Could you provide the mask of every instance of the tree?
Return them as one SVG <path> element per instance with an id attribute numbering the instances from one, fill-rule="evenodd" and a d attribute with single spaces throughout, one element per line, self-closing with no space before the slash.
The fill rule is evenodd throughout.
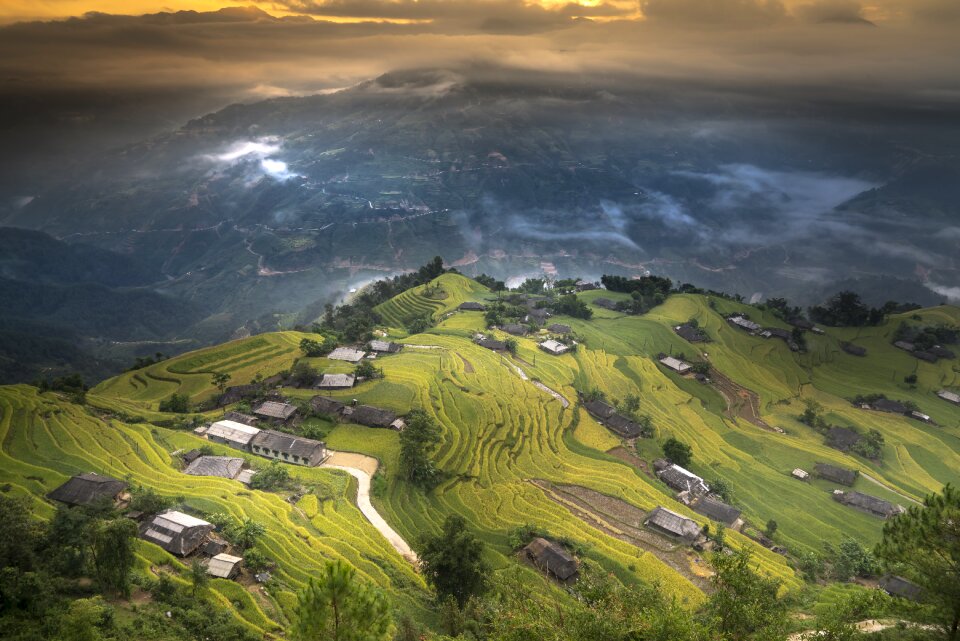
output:
<path id="1" fill-rule="evenodd" d="M 64 641 L 98 641 L 103 638 L 99 628 L 108 612 L 108 608 L 100 597 L 85 599 L 77 599 L 71 603 L 61 621 L 59 640 Z"/>
<path id="2" fill-rule="evenodd" d="M 167 399 L 160 401 L 158 408 L 160 412 L 183 413 L 188 413 L 190 410 L 190 406 L 189 397 L 185 394 L 174 393 Z"/>
<path id="3" fill-rule="evenodd" d="M 258 539 L 265 534 L 266 528 L 260 523 L 251 519 L 250 517 L 246 517 L 237 525 L 230 529 L 230 539 L 244 550 L 246 550 L 253 547 Z"/>
<path id="4" fill-rule="evenodd" d="M 876 548 L 877 556 L 923 589 L 921 598 L 937 612 L 950 641 L 960 640 L 960 489 L 947 483 L 940 494 L 926 495 L 922 506 L 911 506 L 906 512 L 885 523 L 882 540 Z"/>
<path id="5" fill-rule="evenodd" d="M 411 319 L 407 324 L 406 328 L 410 334 L 416 334 L 423 333 L 433 325 L 433 322 L 430 316 L 424 314 Z"/>
<path id="6" fill-rule="evenodd" d="M 270 464 L 256 472 L 251 479 L 250 484 L 250 488 L 269 491 L 286 486 L 291 479 L 289 471 L 279 461 L 273 460 Z"/>
<path id="7" fill-rule="evenodd" d="M 193 597 L 197 597 L 205 590 L 209 583 L 209 575 L 206 568 L 198 559 L 194 559 L 190 566 L 189 576 L 191 583 L 191 593 Z"/>
<path id="8" fill-rule="evenodd" d="M 775 520 L 771 519 L 767 522 L 764 533 L 768 538 L 772 538 L 775 534 L 778 528 L 778 524 Z"/>
<path id="9" fill-rule="evenodd" d="M 298 387 L 310 387 L 315 383 L 318 376 L 318 370 L 305 361 L 298 361 L 291 369 L 291 379 L 295 382 Z"/>
<path id="10" fill-rule="evenodd" d="M 323 346 L 321 342 L 311 339 L 305 338 L 301 340 L 299 347 L 302 353 L 308 357 L 318 357 L 323 355 Z"/>
<path id="11" fill-rule="evenodd" d="M 505 342 L 505 346 L 507 351 L 512 354 L 516 354 L 518 347 L 518 342 L 512 338 L 508 338 Z"/>
<path id="12" fill-rule="evenodd" d="M 805 408 L 804 412 L 800 415 L 799 420 L 803 423 L 812 427 L 819 427 L 822 423 L 821 412 L 823 411 L 823 407 L 816 399 L 806 398 L 803 401 Z"/>
<path id="13" fill-rule="evenodd" d="M 354 374 L 358 378 L 364 378 L 368 379 L 381 378 L 383 375 L 382 369 L 376 368 L 370 360 L 364 360 L 356 366 Z"/>
<path id="14" fill-rule="evenodd" d="M 11 567 L 17 568 L 23 571 L 29 571 L 35 566 L 36 560 L 33 545 L 42 532 L 40 523 L 32 518 L 26 500 L 19 498 L 10 498 L 0 495 L 0 568 Z"/>
<path id="15" fill-rule="evenodd" d="M 758 575 L 751 567 L 751 555 L 749 550 L 743 549 L 731 555 L 715 553 L 712 557 L 715 574 L 710 580 L 715 590 L 704 607 L 704 612 L 724 638 L 733 641 L 778 641 L 786 638 L 787 609 L 785 603 L 777 597 L 780 581 Z"/>
<path id="16" fill-rule="evenodd" d="M 318 579 L 311 579 L 306 588 L 299 593 L 296 609 L 296 621 L 293 628 L 294 638 L 300 641 L 386 641 L 392 637 L 394 626 L 390 604 L 381 589 L 358 582 L 354 567 L 339 559 L 327 564 Z"/>
<path id="17" fill-rule="evenodd" d="M 875 574 L 878 568 L 874 555 L 853 538 L 846 537 L 840 543 L 833 559 L 833 574 L 836 579 L 846 581 L 855 576 L 869 576 Z"/>
<path id="18" fill-rule="evenodd" d="M 421 544 L 420 557 L 423 574 L 428 583 L 434 587 L 440 600 L 451 595 L 462 609 L 470 597 L 482 595 L 488 588 L 488 576 L 490 569 L 484 558 L 484 544 L 467 530 L 465 520 L 457 515 L 450 515 L 445 521 L 440 535 L 435 537 L 426 537 Z"/>
<path id="19" fill-rule="evenodd" d="M 686 467 L 692 459 L 692 450 L 689 445 L 680 441 L 673 437 L 670 437 L 664 442 L 663 447 L 664 454 L 670 462 L 682 467 Z"/>
<path id="20" fill-rule="evenodd" d="M 425 489 L 432 489 L 440 479 L 440 474 L 431 457 L 441 433 L 440 428 L 432 418 L 422 410 L 414 410 L 407 416 L 405 429 L 400 432 L 400 470 L 402 475 L 411 482 Z"/>
<path id="21" fill-rule="evenodd" d="M 259 550 L 255 548 L 252 548 L 245 551 L 243 555 L 244 564 L 246 568 L 253 572 L 259 572 L 266 569 L 270 566 L 270 559 Z"/>
<path id="22" fill-rule="evenodd" d="M 230 374 L 225 372 L 215 372 L 212 376 L 212 383 L 216 386 L 222 396 L 225 391 L 227 384 L 232 378 Z"/>
<path id="23" fill-rule="evenodd" d="M 151 488 L 147 487 L 138 487 L 133 493 L 133 497 L 130 506 L 131 510 L 143 512 L 145 514 L 156 514 L 172 507 L 174 501 L 168 497 L 160 495 Z"/>
<path id="24" fill-rule="evenodd" d="M 135 522 L 124 517 L 102 522 L 94 530 L 92 543 L 94 568 L 102 589 L 114 591 L 124 596 L 129 596 L 129 575 L 135 561 L 135 548 L 138 530 Z"/>
<path id="25" fill-rule="evenodd" d="M 724 480 L 720 478 L 717 478 L 709 482 L 709 486 L 712 493 L 717 495 L 724 501 L 729 503 L 731 500 L 732 492 L 728 483 Z"/>

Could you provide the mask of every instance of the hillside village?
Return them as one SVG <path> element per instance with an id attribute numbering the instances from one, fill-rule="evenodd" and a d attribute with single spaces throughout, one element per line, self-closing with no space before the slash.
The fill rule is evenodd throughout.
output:
<path id="1" fill-rule="evenodd" d="M 473 280 L 443 269 L 397 294 L 327 315 L 311 328 L 252 337 L 130 370 L 87 391 L 80 406 L 57 393 L 21 386 L 0 389 L 4 453 L 12 463 L 0 476 L 14 494 L 32 496 L 48 517 L 58 504 L 83 509 L 105 504 L 136 525 L 142 566 L 203 569 L 246 627 L 271 639 L 288 620 L 298 591 L 325 559 L 345 559 L 415 621 L 427 622 L 435 611 L 419 541 L 442 530 L 450 515 L 463 516 L 485 546 L 487 563 L 499 575 L 512 570 L 536 592 L 563 595 L 598 567 L 626 585 L 648 583 L 695 610 L 714 595 L 717 559 L 749 550 L 754 570 L 791 594 L 810 594 L 816 609 L 843 593 L 892 595 L 888 611 L 924 600 L 922 587 L 872 558 L 886 524 L 960 477 L 960 368 L 954 354 L 960 310 L 949 306 L 894 312 L 876 326 L 833 327 L 784 313 L 782 306 L 746 305 L 737 298 L 655 278 L 527 282 L 512 292 L 486 276 Z M 872 562 L 848 568 L 850 549 Z M 39 427 L 48 436 L 39 442 L 28 434 Z"/>

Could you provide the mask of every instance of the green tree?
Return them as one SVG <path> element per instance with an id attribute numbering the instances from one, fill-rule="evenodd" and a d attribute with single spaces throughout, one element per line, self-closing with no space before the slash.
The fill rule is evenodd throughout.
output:
<path id="1" fill-rule="evenodd" d="M 97 577 L 102 589 L 116 592 L 124 596 L 129 596 L 129 576 L 135 561 L 135 548 L 138 531 L 136 524 L 131 520 L 123 518 L 101 522 L 94 530 L 92 540 L 92 556 Z"/>
<path id="2" fill-rule="evenodd" d="M 37 564 L 33 545 L 42 534 L 42 527 L 40 523 L 32 518 L 26 499 L 16 498 L 10 498 L 0 495 L 0 567 L 13 567 L 25 571 L 32 569 Z"/>
<path id="3" fill-rule="evenodd" d="M 406 328 L 410 334 L 416 334 L 423 333 L 433 325 L 432 319 L 427 315 L 420 315 L 410 320 L 407 324 Z"/>
<path id="4" fill-rule="evenodd" d="M 381 378 L 383 375 L 382 369 L 378 369 L 370 360 L 364 360 L 356 366 L 354 374 L 358 378 L 364 378 L 368 379 Z"/>
<path id="5" fill-rule="evenodd" d="M 299 347 L 302 353 L 308 357 L 318 357 L 324 355 L 324 346 L 323 342 L 311 339 L 305 338 L 301 340 Z"/>
<path id="6" fill-rule="evenodd" d="M 209 584 L 209 575 L 206 568 L 198 559 L 194 559 L 190 566 L 189 576 L 191 584 L 191 593 L 194 598 L 203 593 Z"/>
<path id="7" fill-rule="evenodd" d="M 751 555 L 749 550 L 743 549 L 731 555 L 723 554 L 713 554 L 712 559 L 715 575 L 710 579 L 714 589 L 704 608 L 704 613 L 724 638 L 733 641 L 778 641 L 786 638 L 787 609 L 785 603 L 777 597 L 780 581 L 758 575 L 751 567 Z"/>
<path id="8" fill-rule="evenodd" d="M 505 339 L 506 350 L 510 353 L 516 355 L 518 347 L 518 343 L 516 339 L 512 338 Z"/>
<path id="9" fill-rule="evenodd" d="M 390 604 L 381 589 L 359 582 L 353 567 L 339 559 L 327 564 L 317 580 L 311 579 L 306 588 L 299 593 L 296 611 L 296 621 L 293 628 L 294 638 L 300 641 L 386 641 L 392 637 L 394 626 Z"/>
<path id="10" fill-rule="evenodd" d="M 232 376 L 228 373 L 224 372 L 214 372 L 212 375 L 212 383 L 216 386 L 222 396 L 225 391 L 227 383 L 231 380 Z"/>
<path id="11" fill-rule="evenodd" d="M 291 477 L 287 468 L 278 461 L 274 460 L 269 463 L 266 467 L 262 468 L 255 473 L 251 479 L 250 484 L 250 488 L 268 491 L 284 487 L 289 484 Z"/>
<path id="12" fill-rule="evenodd" d="M 257 540 L 265 534 L 266 530 L 265 526 L 249 517 L 245 517 L 241 522 L 230 529 L 229 534 L 231 541 L 244 550 L 251 548 L 256 544 Z"/>
<path id="13" fill-rule="evenodd" d="M 174 393 L 167 399 L 160 401 L 158 408 L 160 412 L 183 413 L 188 413 L 190 410 L 190 406 L 189 397 L 185 394 Z"/>
<path id="14" fill-rule="evenodd" d="M 470 597 L 483 594 L 488 588 L 488 577 L 490 569 L 484 558 L 484 544 L 467 529 L 465 520 L 457 515 L 450 515 L 445 521 L 440 535 L 433 537 L 426 537 L 421 544 L 420 556 L 422 572 L 428 583 L 433 586 L 441 600 L 447 596 L 452 596 L 462 609 Z"/>
<path id="15" fill-rule="evenodd" d="M 663 450 L 664 454 L 670 462 L 682 467 L 686 467 L 692 459 L 692 450 L 689 445 L 680 441 L 673 437 L 669 437 L 663 444 Z"/>
<path id="16" fill-rule="evenodd" d="M 778 524 L 775 520 L 771 519 L 767 522 L 764 533 L 768 538 L 772 538 L 775 534 L 778 528 Z"/>
<path id="17" fill-rule="evenodd" d="M 921 599 L 932 606 L 938 614 L 949 641 L 960 640 L 960 490 L 948 483 L 939 494 L 926 495 L 922 506 L 914 506 L 885 524 L 881 541 L 876 548 L 876 556 L 923 588 Z"/>
<path id="18" fill-rule="evenodd" d="M 292 380 L 300 387 L 309 387 L 313 385 L 318 377 L 318 370 L 306 361 L 299 361 L 291 368 L 290 375 Z"/>
<path id="19" fill-rule="evenodd" d="M 99 641 L 103 638 L 100 627 L 108 613 L 108 608 L 99 597 L 85 599 L 77 599 L 70 604 L 60 623 L 60 632 L 59 637 L 60 641 Z"/>
<path id="20" fill-rule="evenodd" d="M 400 472 L 409 481 L 425 489 L 429 489 L 435 486 L 440 479 L 440 473 L 430 456 L 437 446 L 441 431 L 435 421 L 425 412 L 421 410 L 414 410 L 407 416 L 405 429 L 400 432 Z"/>

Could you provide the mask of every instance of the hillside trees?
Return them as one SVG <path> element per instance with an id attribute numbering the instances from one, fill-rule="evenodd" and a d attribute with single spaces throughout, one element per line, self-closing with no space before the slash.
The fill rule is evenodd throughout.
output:
<path id="1" fill-rule="evenodd" d="M 559 297 L 552 305 L 553 313 L 568 315 L 577 318 L 585 319 L 589 320 L 592 316 L 593 312 L 591 308 L 574 294 L 568 294 Z"/>
<path id="2" fill-rule="evenodd" d="M 123 596 L 129 596 L 129 575 L 135 561 L 135 548 L 138 529 L 134 521 L 124 518 L 119 518 L 98 523 L 92 534 L 92 555 L 96 575 L 102 590 L 115 592 Z"/>
<path id="3" fill-rule="evenodd" d="M 427 537 L 422 540 L 419 552 L 423 574 L 428 583 L 436 590 L 438 598 L 442 601 L 447 597 L 452 597 L 462 609 L 471 597 L 480 595 L 487 591 L 490 569 L 484 558 L 484 544 L 467 529 L 465 519 L 457 515 L 451 515 L 445 520 L 441 533 L 435 537 Z"/>
<path id="4" fill-rule="evenodd" d="M 182 413 L 188 413 L 190 410 L 190 406 L 189 397 L 185 394 L 174 393 L 166 399 L 159 402 L 158 408 L 160 412 Z"/>
<path id="5" fill-rule="evenodd" d="M 217 388 L 221 395 L 224 393 L 227 384 L 232 378 L 230 374 L 225 372 L 214 372 L 212 375 L 212 383 Z"/>
<path id="6" fill-rule="evenodd" d="M 811 320 L 830 326 L 871 326 L 878 325 L 884 320 L 885 314 L 883 309 L 870 308 L 862 302 L 858 294 L 851 291 L 841 291 L 833 296 L 822 306 L 814 306 L 809 309 L 809 313 Z"/>
<path id="7" fill-rule="evenodd" d="M 876 555 L 893 569 L 902 574 L 922 588 L 921 599 L 936 610 L 949 641 L 960 640 L 960 489 L 948 484 L 940 493 L 926 496 L 922 506 L 911 506 L 907 511 L 884 524 L 883 538 L 876 548 Z"/>
<path id="8" fill-rule="evenodd" d="M 724 639 L 735 641 L 778 641 L 786 638 L 787 606 L 778 596 L 780 581 L 761 576 L 752 569 L 750 552 L 745 549 L 732 554 L 714 554 L 711 560 L 716 574 L 710 579 L 715 591 L 710 597 L 704 609 L 705 614 L 712 627 L 722 634 Z"/>
<path id="9" fill-rule="evenodd" d="M 686 467 L 692 459 L 692 448 L 687 444 L 680 441 L 673 437 L 670 437 L 664 442 L 663 447 L 664 454 L 670 462 L 682 467 Z"/>
<path id="10" fill-rule="evenodd" d="M 436 467 L 431 457 L 441 433 L 440 428 L 432 418 L 422 410 L 414 410 L 406 417 L 407 426 L 400 434 L 400 470 L 402 475 L 413 484 L 425 489 L 430 489 L 438 483 L 441 477 L 440 471 Z"/>
<path id="11" fill-rule="evenodd" d="M 299 593 L 293 635 L 299 641 L 385 641 L 391 638 L 394 630 L 392 611 L 386 596 L 379 588 L 361 583 L 357 578 L 355 568 L 340 559 L 327 563 L 318 579 L 311 579 L 306 588 Z"/>

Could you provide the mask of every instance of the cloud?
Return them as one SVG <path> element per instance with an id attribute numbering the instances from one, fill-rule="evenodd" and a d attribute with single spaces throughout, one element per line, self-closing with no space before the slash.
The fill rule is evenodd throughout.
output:
<path id="1" fill-rule="evenodd" d="M 960 286 L 946 286 L 931 282 L 928 282 L 924 285 L 929 289 L 947 298 L 951 302 L 956 303 L 960 302 Z"/>
<path id="2" fill-rule="evenodd" d="M 650 20 L 702 26 L 707 25 L 729 25 L 748 26 L 767 25 L 783 20 L 787 15 L 786 8 L 780 0 L 641 0 L 641 8 L 644 16 Z"/>
<path id="3" fill-rule="evenodd" d="M 248 185 L 254 184 L 256 180 L 265 175 L 282 182 L 299 175 L 290 171 L 286 162 L 276 157 L 283 147 L 278 138 L 274 137 L 266 137 L 255 140 L 242 140 L 234 142 L 221 152 L 202 156 L 206 161 L 213 164 L 219 172 L 225 168 L 241 166 L 249 172 L 245 180 Z"/>
<path id="4" fill-rule="evenodd" d="M 858 0 L 821 0 L 813 3 L 800 5 L 794 9 L 794 14 L 806 21 L 819 24 L 833 23 L 877 26 L 865 18 L 863 8 Z"/>

